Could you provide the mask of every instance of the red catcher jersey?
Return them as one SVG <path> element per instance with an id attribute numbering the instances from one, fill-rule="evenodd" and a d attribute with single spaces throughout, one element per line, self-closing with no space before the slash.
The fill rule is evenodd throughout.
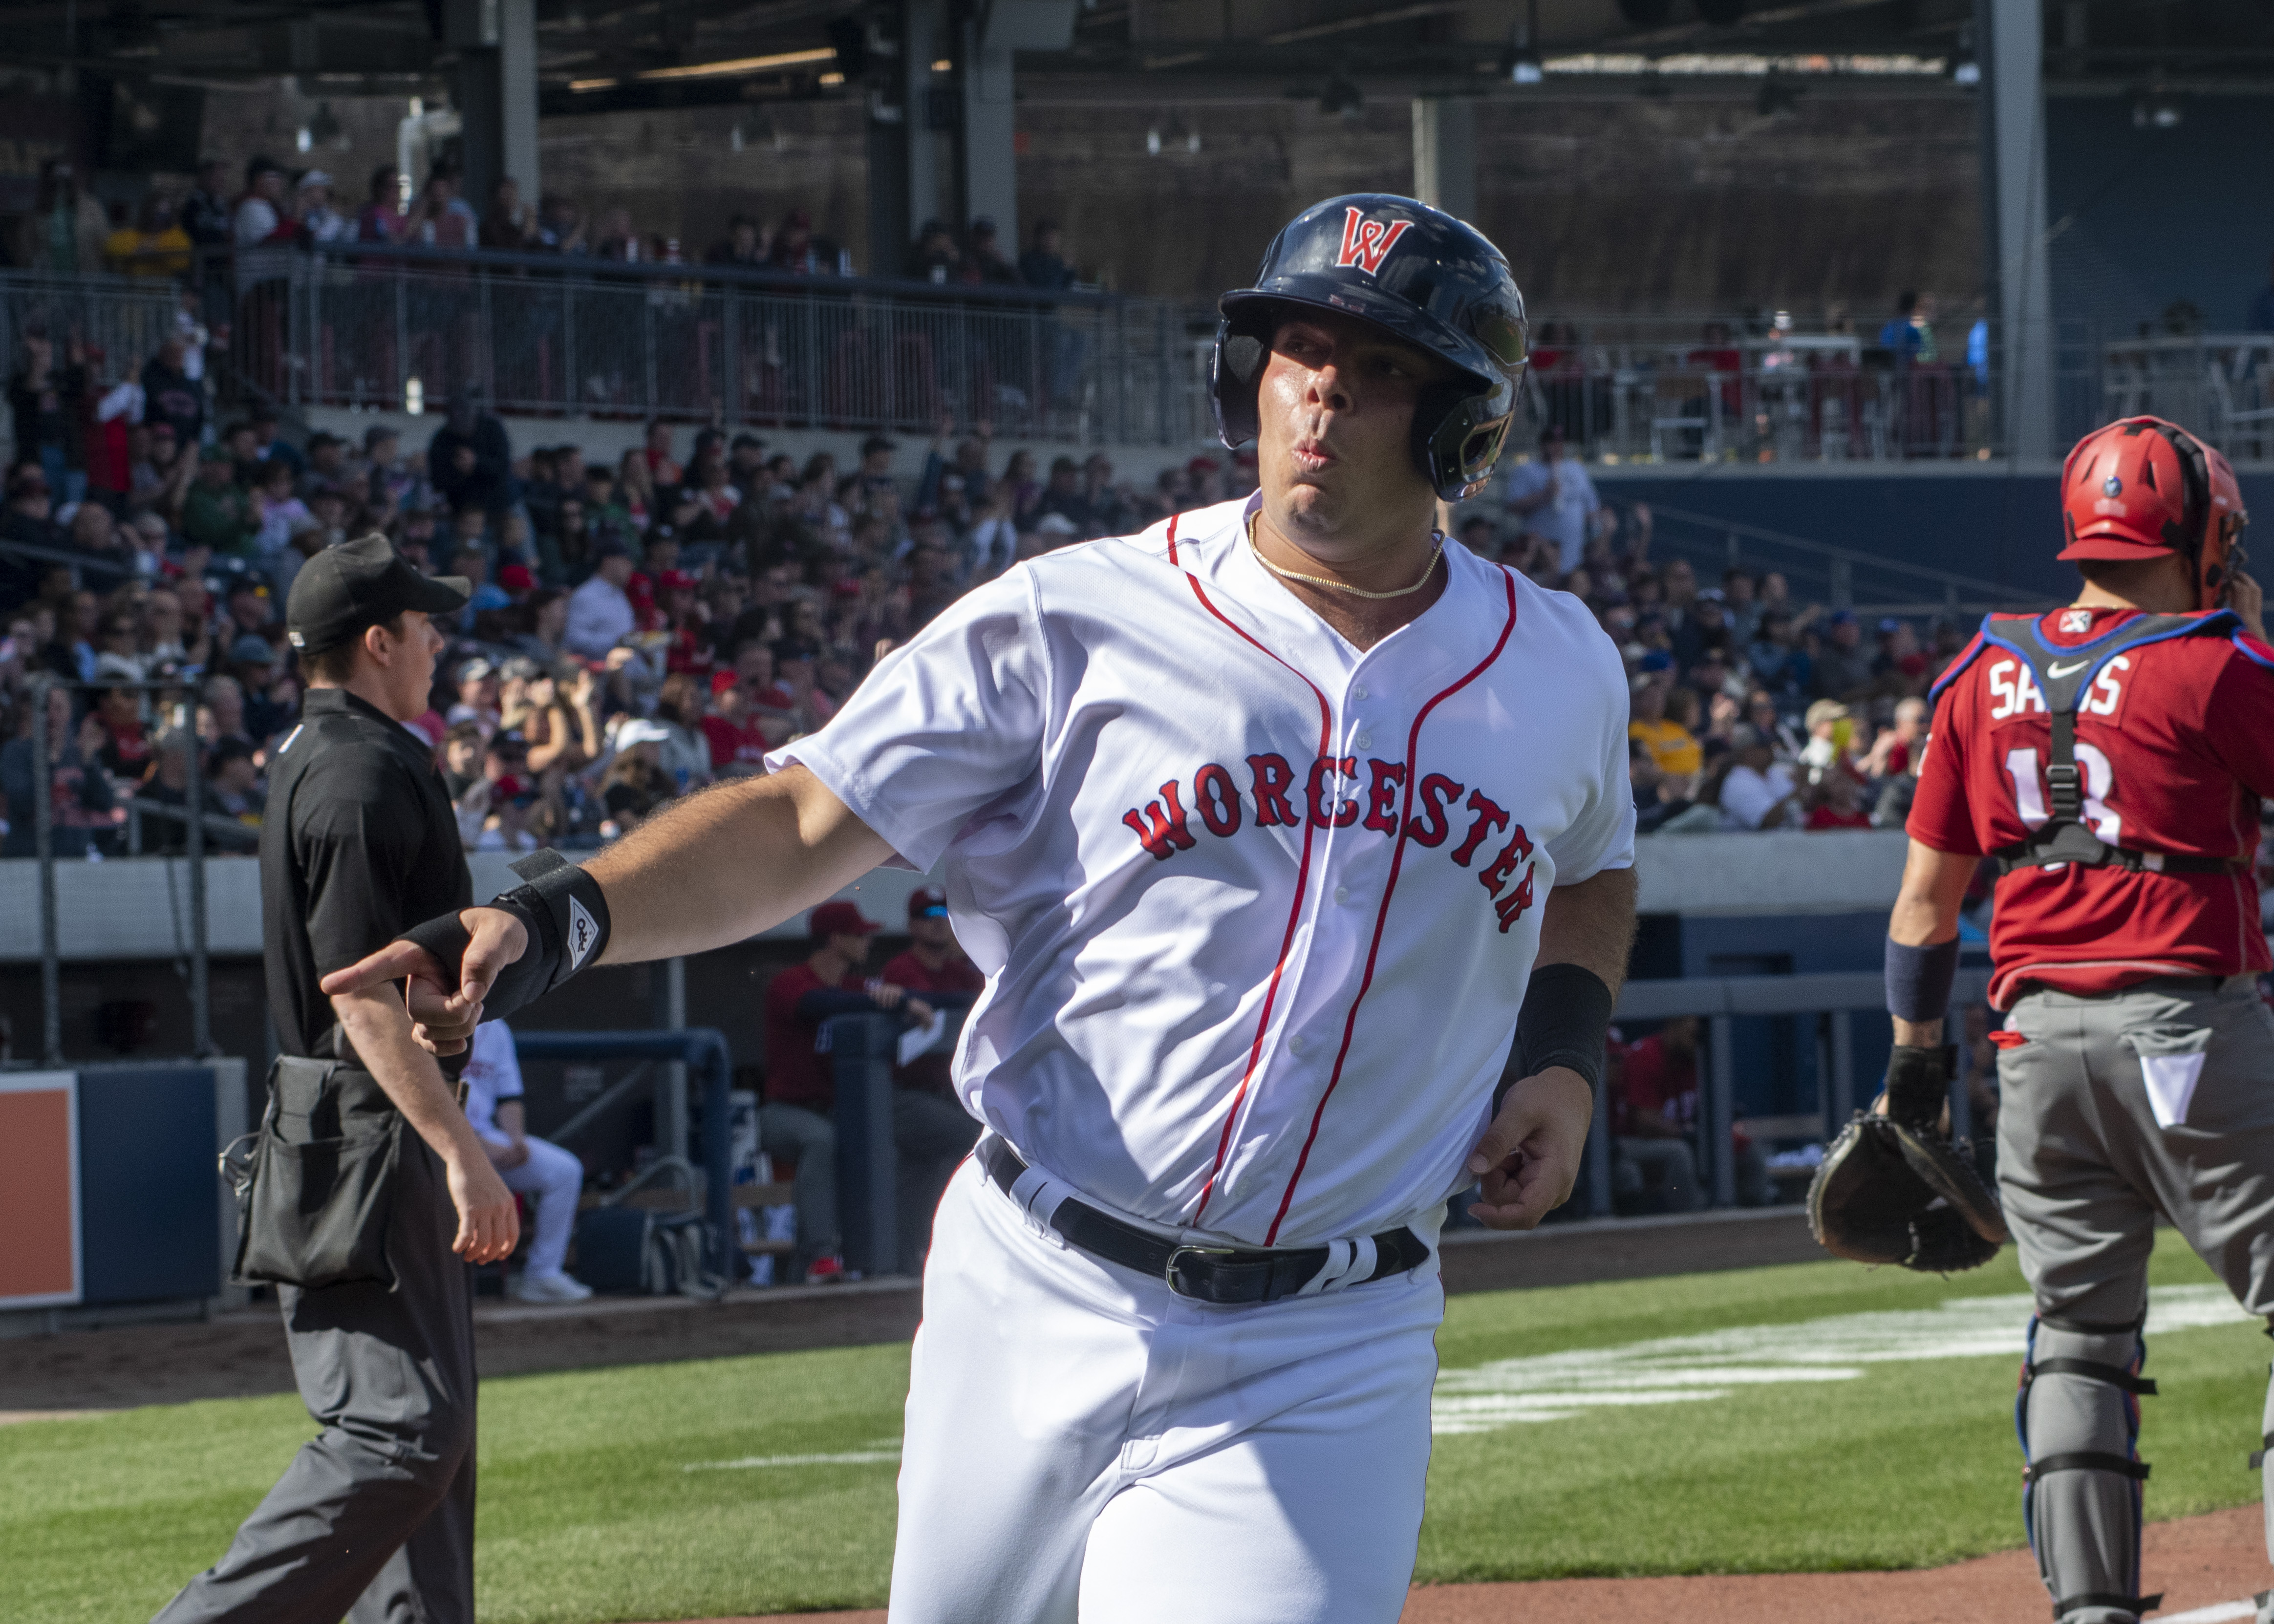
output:
<path id="1" fill-rule="evenodd" d="M 2261 926 L 2254 872 L 2261 796 L 2274 792 L 2274 650 L 2243 634 L 2206 633 L 2141 645 L 2111 659 L 2078 703 L 2075 756 L 2084 780 L 2083 819 L 2104 842 L 2145 853 L 2234 859 L 2234 873 L 2129 873 L 2116 865 L 2019 868 L 1998 882 L 1991 936 L 1993 1007 L 2007 1009 L 2028 981 L 2074 993 L 2101 994 L 2157 976 L 2256 973 L 2273 967 Z M 1944 853 L 1977 856 L 2019 841 L 2049 817 L 2050 712 L 2025 663 L 1978 634 L 1946 677 L 1907 830 L 1913 838 Z M 2041 616 L 2038 631 L 2050 646 L 2082 649 L 2117 630 L 2138 611 L 2065 608 Z"/>

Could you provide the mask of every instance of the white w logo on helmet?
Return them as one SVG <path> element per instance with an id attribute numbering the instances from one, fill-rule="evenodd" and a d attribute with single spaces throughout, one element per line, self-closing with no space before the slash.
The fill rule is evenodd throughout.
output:
<path id="1" fill-rule="evenodd" d="M 1386 222 L 1368 220 L 1358 207 L 1346 208 L 1346 219 L 1340 250 L 1336 261 L 1337 267 L 1358 267 L 1369 275 L 1377 274 L 1382 262 L 1390 249 L 1412 223 L 1409 221 Z"/>

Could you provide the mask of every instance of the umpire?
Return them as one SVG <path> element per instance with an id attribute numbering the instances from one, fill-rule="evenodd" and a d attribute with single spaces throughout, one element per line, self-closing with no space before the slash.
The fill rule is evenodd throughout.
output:
<path id="1" fill-rule="evenodd" d="M 464 580 L 422 577 L 377 533 L 316 554 L 292 583 L 286 623 L 308 681 L 301 723 L 278 748 L 260 851 L 267 992 L 281 1050 L 255 1149 L 239 1274 L 275 1282 L 299 1393 L 323 1431 L 303 1447 L 215 1566 L 193 1580 L 158 1616 L 159 1624 L 256 1620 L 275 1624 L 472 1624 L 476 1377 L 466 1262 L 504 1259 L 519 1237 L 515 1203 L 473 1133 L 437 1060 L 416 1044 L 404 1004 L 390 987 L 325 998 L 317 983 L 421 921 L 471 904 L 470 879 L 450 805 L 425 744 L 403 724 L 425 711 L 442 636 L 429 622 L 469 601 Z"/>

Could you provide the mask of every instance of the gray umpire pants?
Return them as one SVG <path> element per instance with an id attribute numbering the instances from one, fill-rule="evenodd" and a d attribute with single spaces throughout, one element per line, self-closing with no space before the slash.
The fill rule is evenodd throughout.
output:
<path id="1" fill-rule="evenodd" d="M 2008 1026 L 2027 1041 L 1999 1051 L 1999 1180 L 2005 1211 L 2039 1315 L 2032 1357 L 2086 1367 L 2037 1376 L 2024 1390 L 2022 1418 L 2033 1462 L 2065 1454 L 2127 1455 L 2137 1402 L 2122 1383 L 2091 1372 L 2135 1365 L 2147 1302 L 2147 1267 L 2159 1215 L 2175 1226 L 2251 1314 L 2274 1318 L 2274 1020 L 2248 976 L 2218 981 L 2155 983 L 2101 998 L 2038 990 L 2018 1000 Z M 2029 1499 L 2032 1542 L 2054 1598 L 2137 1593 L 2139 1482 L 2119 1470 L 2051 1469 L 2035 1477 Z M 2063 1611 L 2064 1624 L 2120 1624 L 2135 1610 L 2097 1604 Z M 2274 1460 L 2268 1462 L 2268 1549 L 2274 1557 Z M 2260 1432 L 2274 1434 L 2274 1387 L 2270 1387 Z"/>
<path id="2" fill-rule="evenodd" d="M 278 1288 L 297 1389 L 321 1432 L 301 1449 L 215 1566 L 193 1580 L 157 1615 L 154 1624 L 473 1624 L 476 1378 L 468 1268 L 450 1249 L 457 1224 L 440 1161 L 405 1124 L 390 1212 L 387 1250 L 397 1288 L 359 1282 L 312 1289 Z"/>

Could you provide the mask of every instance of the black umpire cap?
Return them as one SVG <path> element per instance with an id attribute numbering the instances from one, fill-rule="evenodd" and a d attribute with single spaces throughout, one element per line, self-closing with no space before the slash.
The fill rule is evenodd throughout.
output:
<path id="1" fill-rule="evenodd" d="M 303 654 L 317 653 L 350 641 L 371 626 L 388 621 L 407 610 L 444 614 L 463 608 L 471 598 L 471 583 L 463 577 L 422 575 L 395 551 L 385 535 L 376 532 L 320 551 L 302 567 L 291 585 L 285 619 L 291 645 Z"/>

